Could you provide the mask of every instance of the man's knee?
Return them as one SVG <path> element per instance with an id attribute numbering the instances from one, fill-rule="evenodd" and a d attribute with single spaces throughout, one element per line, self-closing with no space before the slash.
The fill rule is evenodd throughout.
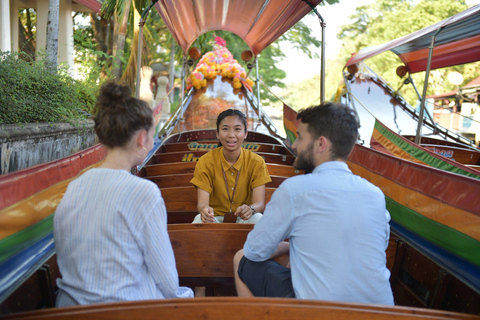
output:
<path id="1" fill-rule="evenodd" d="M 235 255 L 233 259 L 234 270 L 236 271 L 241 260 L 244 255 L 244 253 L 243 249 L 240 249 Z"/>

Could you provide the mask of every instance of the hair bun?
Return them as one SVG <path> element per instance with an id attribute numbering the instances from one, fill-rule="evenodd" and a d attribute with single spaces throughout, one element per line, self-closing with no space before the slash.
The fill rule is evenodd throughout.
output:
<path id="1" fill-rule="evenodd" d="M 110 82 L 105 85 L 102 88 L 100 95 L 104 96 L 106 98 L 111 100 L 113 104 L 117 104 L 117 102 L 122 102 L 121 104 L 123 105 L 125 100 L 131 97 L 131 90 L 129 86 L 115 83 L 116 82 Z"/>

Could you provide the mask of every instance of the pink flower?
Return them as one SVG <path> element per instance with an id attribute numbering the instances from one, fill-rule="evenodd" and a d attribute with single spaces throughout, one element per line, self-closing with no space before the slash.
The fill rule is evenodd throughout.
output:
<path id="1" fill-rule="evenodd" d="M 220 47 L 225 47 L 226 45 L 226 41 L 222 38 L 218 36 L 217 35 L 214 39 L 217 45 L 222 46 Z"/>

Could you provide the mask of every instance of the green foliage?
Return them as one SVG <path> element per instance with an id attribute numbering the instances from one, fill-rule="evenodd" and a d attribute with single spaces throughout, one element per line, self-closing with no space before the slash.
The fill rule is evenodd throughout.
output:
<path id="1" fill-rule="evenodd" d="M 19 54 L 0 52 L 0 86 L 3 90 L 0 94 L 0 124 L 17 124 L 35 122 L 72 122 L 83 117 L 81 110 L 90 111 L 93 107 L 92 93 L 94 89 L 71 78 L 63 69 L 56 74 L 52 74 L 45 70 L 43 62 L 36 62 L 30 63 L 18 58 Z"/>
<path id="2" fill-rule="evenodd" d="M 320 104 L 320 75 L 314 75 L 313 77 L 292 85 L 284 92 L 282 93 L 285 97 L 284 102 L 292 108 L 298 111 L 305 108 L 316 105 Z"/>

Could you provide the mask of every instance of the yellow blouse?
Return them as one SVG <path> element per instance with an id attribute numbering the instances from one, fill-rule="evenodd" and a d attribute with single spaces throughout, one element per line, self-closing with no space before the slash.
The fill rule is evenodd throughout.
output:
<path id="1" fill-rule="evenodd" d="M 248 150 L 241 149 L 241 153 L 236 163 L 232 166 L 227 162 L 223 154 L 223 146 L 213 150 L 202 156 L 198 161 L 196 165 L 193 179 L 190 181 L 196 188 L 200 188 L 210 194 L 210 205 L 214 210 L 215 216 L 223 216 L 230 211 L 230 203 L 222 170 L 224 170 L 228 185 L 230 197 L 232 197 L 238 172 L 239 172 L 238 183 L 235 192 L 233 202 L 231 205 L 232 212 L 235 212 L 238 207 L 244 204 L 252 205 L 252 190 L 271 181 L 264 159 L 258 155 Z"/>

